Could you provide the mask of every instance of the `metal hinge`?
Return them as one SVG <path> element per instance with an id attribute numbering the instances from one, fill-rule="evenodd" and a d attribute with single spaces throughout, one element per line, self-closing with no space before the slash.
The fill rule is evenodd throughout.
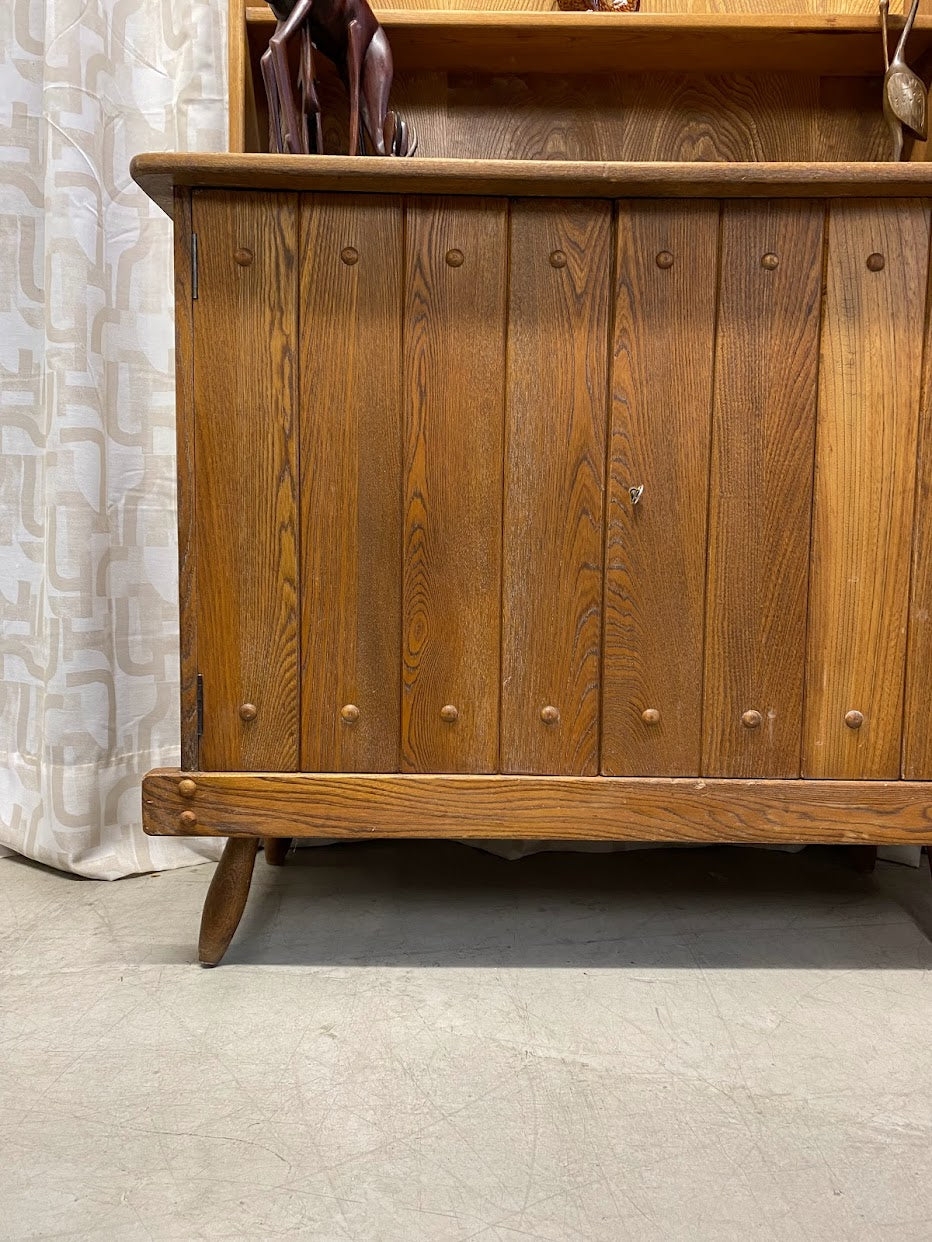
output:
<path id="1" fill-rule="evenodd" d="M 198 300 L 198 238 L 196 233 L 192 233 L 191 238 L 191 278 L 192 300 Z"/>
<path id="2" fill-rule="evenodd" d="M 203 676 L 198 672 L 196 680 L 196 703 L 197 725 L 197 735 L 199 739 L 203 735 L 204 712 L 203 689 Z"/>

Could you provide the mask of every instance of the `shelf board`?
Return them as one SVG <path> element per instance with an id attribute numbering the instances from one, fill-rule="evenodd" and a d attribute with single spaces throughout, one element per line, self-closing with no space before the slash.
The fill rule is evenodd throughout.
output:
<path id="1" fill-rule="evenodd" d="M 480 73 L 633 73 L 672 70 L 704 72 L 781 71 L 835 75 L 884 74 L 879 16 L 863 14 L 629 14 L 479 11 L 375 10 L 390 38 L 397 72 L 433 70 Z M 932 50 L 932 17 L 918 17 L 907 49 L 912 65 Z M 244 10 L 249 41 L 265 42 L 276 20 L 265 6 Z M 894 31 L 899 29 L 903 18 L 891 15 Z"/>
<path id="2" fill-rule="evenodd" d="M 174 187 L 229 188 L 277 191 L 444 195 L 491 195 L 525 197 L 658 198 L 772 198 L 932 197 L 932 163 L 777 163 L 597 162 L 441 159 L 249 154 L 152 153 L 135 156 L 131 164 L 132 177 L 161 208 L 172 215 Z"/>

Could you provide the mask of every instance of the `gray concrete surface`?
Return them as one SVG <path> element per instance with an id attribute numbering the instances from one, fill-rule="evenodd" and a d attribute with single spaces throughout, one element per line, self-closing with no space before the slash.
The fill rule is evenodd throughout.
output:
<path id="1" fill-rule="evenodd" d="M 259 863 L 250 907 L 224 967 L 208 972 L 192 964 L 196 928 L 211 866 L 108 884 L 70 879 L 12 857 L 0 859 L 0 1237 L 7 1239 L 311 1239 L 323 1242 L 528 1242 L 799 1239 L 928 1241 L 932 1236 L 932 945 L 932 883 L 927 872 L 882 863 L 869 878 L 847 871 L 838 852 L 686 851 L 605 856 L 545 855 L 513 864 L 451 844 L 372 844 L 301 851 L 282 872 Z"/>

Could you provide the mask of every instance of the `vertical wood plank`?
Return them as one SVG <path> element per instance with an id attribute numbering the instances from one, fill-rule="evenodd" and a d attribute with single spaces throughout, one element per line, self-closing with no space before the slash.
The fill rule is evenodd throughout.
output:
<path id="1" fill-rule="evenodd" d="M 917 476 L 913 522 L 913 535 L 903 731 L 902 775 L 906 780 L 932 780 L 932 695 L 929 690 L 932 673 L 932 350 L 928 346 L 932 309 L 927 288 L 921 384 Z"/>
<path id="2" fill-rule="evenodd" d="M 910 558 L 930 215 L 921 201 L 868 201 L 832 203 L 829 216 L 827 277 L 822 344 L 813 538 L 804 775 L 844 779 L 885 779 L 899 776 Z M 846 727 L 845 716 L 854 710 L 864 716 L 859 728 Z"/>
<path id="3" fill-rule="evenodd" d="M 501 767 L 504 772 L 594 775 L 598 772 L 599 685 L 602 576 L 602 525 L 607 407 L 611 210 L 609 203 L 525 199 L 511 209 L 506 431 L 503 541 Z"/>
<path id="4" fill-rule="evenodd" d="M 703 772 L 709 776 L 790 777 L 799 775 L 817 378 L 824 209 L 817 202 L 745 202 L 728 203 L 723 207 L 720 299 L 716 359 L 710 499 L 706 650 L 703 723 Z"/>
<path id="5" fill-rule="evenodd" d="M 181 767 L 186 770 L 198 769 L 197 672 L 197 616 L 196 541 L 194 504 L 195 494 L 194 341 L 191 252 L 192 248 L 191 194 L 188 189 L 174 189 L 174 252 L 177 494 L 180 636 L 180 707 Z"/>
<path id="6" fill-rule="evenodd" d="M 252 86 L 252 74 L 247 51 L 247 33 L 244 7 L 241 0 L 229 0 L 227 15 L 228 44 L 228 147 L 230 152 L 242 152 L 246 150 L 246 109 L 247 75 Z"/>
<path id="7" fill-rule="evenodd" d="M 409 771 L 492 772 L 497 767 L 499 744 L 502 464 L 507 245 L 507 204 L 505 200 L 409 199 L 407 211 L 405 272 L 406 292 L 404 363 L 405 407 L 403 625 L 402 768 Z"/>
<path id="8" fill-rule="evenodd" d="M 198 235 L 199 295 L 194 309 L 196 438 L 197 618 L 199 667 L 204 679 L 204 724 L 199 763 L 203 769 L 294 770 L 298 765 L 298 634 L 296 382 L 297 320 L 297 196 L 198 190 L 194 196 L 194 226 Z M 243 721 L 238 710 L 246 702 L 258 708 L 254 719 Z"/>
<path id="9" fill-rule="evenodd" d="M 301 371 L 305 410 L 301 423 L 302 637 L 302 768 L 315 771 L 392 771 L 398 768 L 400 716 L 401 350 L 403 216 L 401 200 L 371 196 L 321 195 L 302 198 L 301 297 Z"/>
<path id="10" fill-rule="evenodd" d="M 602 772 L 611 775 L 699 775 L 709 456 L 717 278 L 719 203 L 630 202 L 618 204 L 610 473 L 607 526 L 603 687 Z M 632 505 L 629 488 L 645 486 L 637 505 Z"/>

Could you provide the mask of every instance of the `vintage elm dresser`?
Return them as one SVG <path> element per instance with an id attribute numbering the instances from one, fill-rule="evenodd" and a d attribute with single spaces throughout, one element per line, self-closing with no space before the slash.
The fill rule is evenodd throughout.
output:
<path id="1" fill-rule="evenodd" d="M 218 962 L 240 919 L 260 839 L 277 862 L 292 837 L 509 837 L 751 842 L 932 843 L 932 434 L 927 315 L 932 164 L 882 162 L 887 136 L 877 95 L 878 24 L 873 18 L 785 18 L 604 18 L 594 15 L 449 14 L 397 24 L 398 105 L 416 120 L 425 158 L 406 160 L 264 155 L 140 155 L 133 175 L 175 220 L 182 649 L 182 769 L 150 773 L 142 793 L 146 831 L 229 837 L 204 910 L 200 960 Z M 931 46 L 924 18 L 915 48 Z"/>

